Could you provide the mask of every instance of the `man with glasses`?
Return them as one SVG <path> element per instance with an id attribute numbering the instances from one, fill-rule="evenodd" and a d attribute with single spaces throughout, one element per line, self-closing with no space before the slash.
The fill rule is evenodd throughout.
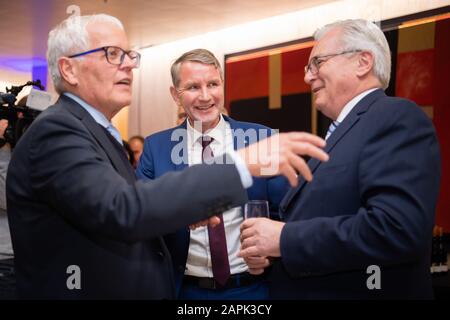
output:
<path id="1" fill-rule="evenodd" d="M 34 299 L 56 298 L 61 299 L 155 299 L 174 298 L 174 285 L 170 255 L 161 236 L 192 224 L 199 225 L 217 225 L 220 219 L 213 214 L 246 203 L 245 189 L 252 184 L 251 175 L 261 175 L 262 162 L 250 163 L 247 154 L 256 150 L 256 145 L 227 155 L 235 161 L 227 165 L 198 165 L 181 172 L 168 174 L 152 182 L 136 182 L 133 169 L 128 161 L 119 132 L 111 124 L 112 117 L 131 102 L 132 70 L 140 65 L 140 54 L 130 49 L 122 24 L 116 18 L 105 15 L 69 17 L 49 33 L 47 56 L 49 67 L 56 90 L 60 95 L 59 100 L 36 119 L 16 146 L 8 171 L 7 186 L 8 215 L 15 257 L 18 293 L 21 298 Z M 326 161 L 327 155 L 320 149 L 325 143 L 319 138 L 303 132 L 278 136 L 281 147 L 286 151 L 267 150 L 267 159 L 281 158 L 277 172 L 285 174 L 295 185 L 295 171 L 311 178 L 309 169 L 298 154 L 307 154 Z M 220 184 L 223 188 L 210 188 Z"/>
<path id="2" fill-rule="evenodd" d="M 269 257 L 274 261 L 270 281 L 270 296 L 281 299 L 430 298 L 432 293 L 429 265 L 431 238 L 441 171 L 441 163 L 438 143 L 432 123 L 416 104 L 408 100 L 386 96 L 383 90 L 388 87 L 391 67 L 391 57 L 387 41 L 382 31 L 373 23 L 363 20 L 345 20 L 327 25 L 315 33 L 316 42 L 305 70 L 305 81 L 311 86 L 315 107 L 333 121 L 327 134 L 327 145 L 325 149 L 330 155 L 330 161 L 323 163 L 311 159 L 308 164 L 314 174 L 314 180 L 308 183 L 300 178 L 299 185 L 288 192 L 280 205 L 283 222 L 273 222 L 266 220 L 246 220 L 241 227 L 242 257 L 258 255 Z M 250 266 L 253 273 L 258 273 L 270 263 L 268 258 L 265 264 Z"/>

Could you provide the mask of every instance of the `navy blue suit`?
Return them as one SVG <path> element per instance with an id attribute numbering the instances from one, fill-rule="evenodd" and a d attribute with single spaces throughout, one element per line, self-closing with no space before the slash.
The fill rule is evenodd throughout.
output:
<path id="1" fill-rule="evenodd" d="M 314 159 L 308 163 L 315 176 L 311 183 L 301 180 L 299 186 L 290 190 L 280 205 L 282 218 L 286 223 L 281 236 L 281 258 L 275 263 L 270 276 L 270 294 L 273 299 L 341 299 L 364 298 L 431 298 L 430 257 L 431 234 L 433 226 L 441 172 L 441 165 L 438 143 L 432 123 L 424 113 L 411 101 L 386 96 L 382 90 L 376 90 L 365 97 L 359 102 L 329 138 L 325 150 L 330 156 L 330 160 L 324 164 Z M 369 265 L 378 265 L 381 271 L 381 290 L 369 290 L 366 283 L 370 275 L 365 272 Z"/>
<path id="2" fill-rule="evenodd" d="M 182 141 L 186 146 L 187 140 L 186 136 L 181 136 L 179 140 L 171 141 L 171 137 L 174 131 L 178 129 L 183 129 L 180 131 L 186 133 L 186 122 L 177 127 L 153 134 L 145 139 L 144 150 L 136 171 L 136 176 L 141 179 L 154 179 L 159 177 L 170 171 L 179 171 L 185 169 L 188 165 L 187 154 L 182 154 L 185 159 L 182 164 L 174 164 L 171 159 L 171 153 L 174 147 Z M 253 178 L 253 183 L 252 187 L 247 189 L 247 194 L 249 199 L 268 200 L 270 208 L 272 219 L 279 219 L 278 213 L 279 203 L 289 188 L 287 180 L 283 177 L 276 177 L 267 179 L 259 178 Z M 172 255 L 172 259 L 174 267 L 176 284 L 179 289 L 184 273 L 188 254 L 190 234 L 188 228 L 184 228 L 177 232 L 164 237 L 168 248 Z M 224 119 L 229 123 L 231 130 L 241 129 L 243 130 L 252 129 L 258 130 L 263 128 L 266 132 L 267 127 L 258 124 L 236 121 L 228 117 L 224 116 Z M 211 189 L 224 188 L 219 184 L 211 184 Z M 234 147 L 237 148 L 237 139 L 234 134 Z M 178 190 L 174 190 L 174 196 L 175 198 Z M 250 142 L 245 140 L 245 147 Z M 193 188 L 192 193 L 198 192 Z"/>

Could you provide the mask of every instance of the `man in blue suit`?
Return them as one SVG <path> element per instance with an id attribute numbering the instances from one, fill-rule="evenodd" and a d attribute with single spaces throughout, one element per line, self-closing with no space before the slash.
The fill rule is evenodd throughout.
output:
<path id="1" fill-rule="evenodd" d="M 144 151 L 137 169 L 137 177 L 145 179 L 155 179 L 170 171 L 180 171 L 193 164 L 202 163 L 202 152 L 201 135 L 211 138 L 210 146 L 214 154 L 220 154 L 229 150 L 239 149 L 270 134 L 269 128 L 256 124 L 236 121 L 220 113 L 224 106 L 224 91 L 222 71 L 220 64 L 212 53 L 204 49 L 197 49 L 185 53 L 174 62 L 171 70 L 173 82 L 171 93 L 175 102 L 184 109 L 189 119 L 177 127 L 151 135 L 145 141 Z M 226 253 L 229 258 L 222 262 L 230 272 L 225 283 L 220 283 L 215 276 L 213 255 L 210 249 L 209 230 L 205 227 L 190 231 L 187 227 L 164 238 L 172 255 L 180 299 L 266 299 L 268 292 L 263 277 L 251 275 L 247 271 L 248 267 L 242 258 L 236 257 L 240 247 L 240 225 L 243 220 L 242 207 L 237 207 L 222 213 L 225 235 L 222 242 L 226 242 Z M 260 178 L 254 179 L 252 187 L 247 190 L 248 198 L 268 200 L 271 211 L 275 213 L 274 218 L 278 218 L 278 205 L 288 188 L 287 180 L 283 177 L 266 179 Z M 223 187 L 211 184 L 211 189 Z M 176 197 L 177 190 L 173 190 Z"/>
<path id="2" fill-rule="evenodd" d="M 308 164 L 314 174 L 314 181 L 299 180 L 299 186 L 290 190 L 280 205 L 283 222 L 272 222 L 265 220 L 246 220 L 241 227 L 242 250 L 239 255 L 245 257 L 256 255 L 275 257 L 270 279 L 270 296 L 279 299 L 432 298 L 432 290 L 429 266 L 431 237 L 439 188 L 441 166 L 438 142 L 431 122 L 415 103 L 408 100 L 386 96 L 382 89 L 386 89 L 390 79 L 391 59 L 388 44 L 383 33 L 375 24 L 362 20 L 349 20 L 334 23 L 318 30 L 315 35 L 317 42 L 312 51 L 309 62 L 305 69 L 305 81 L 311 86 L 316 107 L 333 121 L 326 138 L 330 161 L 321 164 L 311 159 Z M 259 273 L 264 266 L 250 264 L 252 273 Z"/>

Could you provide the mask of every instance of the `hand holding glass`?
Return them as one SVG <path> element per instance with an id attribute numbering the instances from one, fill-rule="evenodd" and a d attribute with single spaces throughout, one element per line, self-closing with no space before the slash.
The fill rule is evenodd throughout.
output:
<path id="1" fill-rule="evenodd" d="M 251 200 L 245 204 L 244 209 L 244 219 L 255 218 L 269 218 L 269 210 L 268 201 L 264 200 Z M 261 260 L 262 257 L 258 256 L 248 257 L 246 261 L 247 264 L 251 263 L 252 260 Z M 263 271 L 263 269 L 248 269 L 251 274 L 261 274 Z M 249 267 L 250 268 L 250 264 Z"/>

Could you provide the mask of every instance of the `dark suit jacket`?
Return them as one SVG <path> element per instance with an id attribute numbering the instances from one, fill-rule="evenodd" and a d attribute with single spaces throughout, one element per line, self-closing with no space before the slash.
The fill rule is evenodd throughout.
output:
<path id="1" fill-rule="evenodd" d="M 274 266 L 270 281 L 271 297 L 281 299 L 320 299 L 375 298 L 432 298 L 431 280 L 429 271 L 431 236 L 439 187 L 441 167 L 438 143 L 432 123 L 422 111 L 411 101 L 386 96 L 382 90 L 375 90 L 358 103 L 327 141 L 325 151 L 329 153 L 331 159 L 325 164 L 311 159 L 309 165 L 315 175 L 311 183 L 301 181 L 298 187 L 290 190 L 281 203 L 281 214 L 286 223 L 281 235 L 281 258 Z M 381 269 L 381 290 L 368 290 L 366 283 L 370 275 L 365 272 L 370 265 L 378 265 Z"/>
<path id="2" fill-rule="evenodd" d="M 183 124 L 171 129 L 156 133 L 146 138 L 142 155 L 136 173 L 137 177 L 141 179 L 155 179 L 167 173 L 167 172 L 184 170 L 188 165 L 187 153 L 183 153 L 186 147 L 187 141 L 186 132 L 186 120 Z M 272 218 L 279 220 L 278 211 L 280 201 L 286 193 L 289 188 L 287 180 L 283 177 L 277 177 L 268 179 L 258 178 L 253 178 L 253 186 L 247 190 L 248 199 L 268 200 Z M 177 287 L 181 286 L 181 281 L 184 274 L 188 254 L 190 234 L 188 228 L 182 228 L 175 233 L 164 236 L 166 243 L 172 256 L 176 278 Z M 259 129 L 270 133 L 270 129 L 264 126 L 258 124 L 236 121 L 226 116 L 223 117 L 229 123 L 230 127 L 233 131 L 234 145 L 235 149 L 246 146 L 250 143 L 255 141 L 250 141 L 250 133 L 245 141 L 240 141 L 237 136 L 248 129 L 254 129 L 258 135 L 254 136 L 255 140 L 268 136 L 259 136 Z M 177 150 L 175 146 L 180 144 L 184 147 L 179 156 L 184 157 L 184 163 L 174 164 L 171 158 L 172 150 Z M 224 188 L 224 186 L 220 183 L 216 185 L 210 184 L 216 188 Z M 197 194 L 198 190 L 194 187 L 191 194 Z M 172 134 L 176 138 L 171 140 Z"/>
<path id="3" fill-rule="evenodd" d="M 235 166 L 196 166 L 182 172 L 172 173 L 152 182 L 136 182 L 132 169 L 119 152 L 107 134 L 83 108 L 67 96 L 61 96 L 58 102 L 39 116 L 21 139 L 14 152 L 7 178 L 7 191 L 8 209 L 15 259 L 18 290 L 21 298 L 114 298 L 156 299 L 174 298 L 174 287 L 170 256 L 161 236 L 203 219 L 219 211 L 239 205 L 246 201 L 246 196 Z M 65 284 L 68 278 L 67 267 L 77 265 L 81 271 L 81 290 L 69 290 Z M 224 188 L 213 188 L 220 183 Z"/>

